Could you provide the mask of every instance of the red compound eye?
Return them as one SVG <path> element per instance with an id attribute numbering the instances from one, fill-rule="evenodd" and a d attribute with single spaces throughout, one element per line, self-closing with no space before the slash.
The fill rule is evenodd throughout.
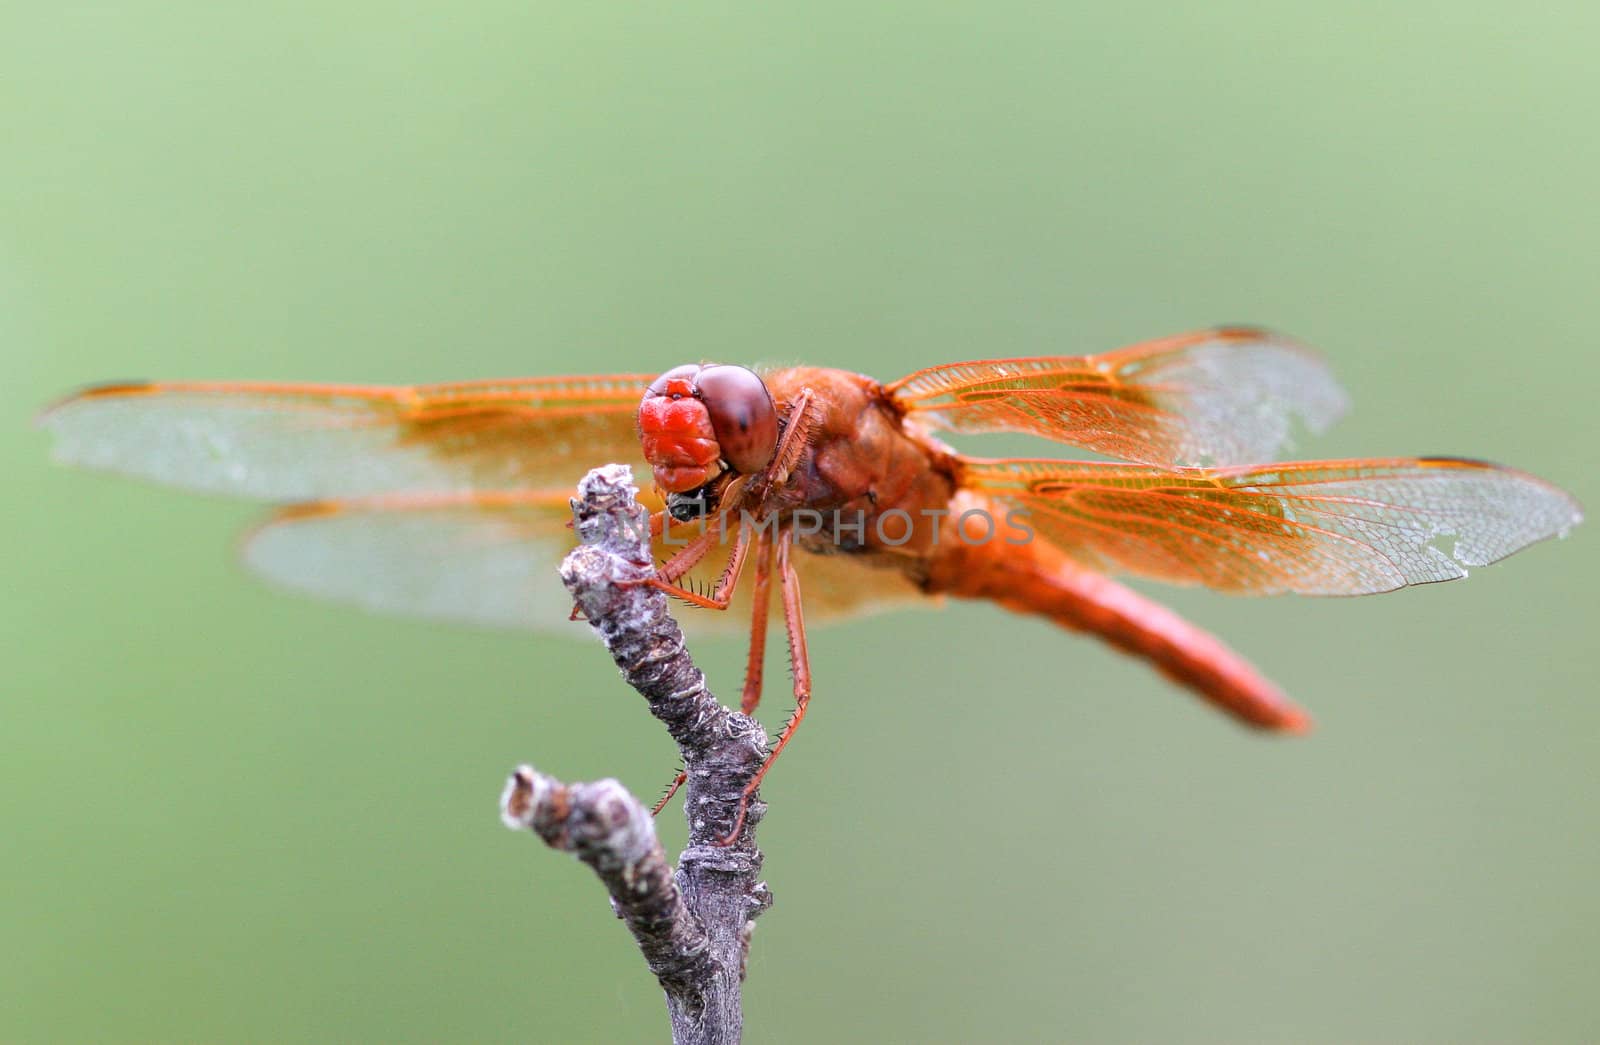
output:
<path id="1" fill-rule="evenodd" d="M 769 392 L 760 377 L 745 367 L 734 365 L 709 365 L 701 369 L 695 381 L 697 394 L 705 405 L 720 448 L 722 458 L 736 471 L 743 474 L 753 474 L 765 468 L 774 455 L 778 434 L 777 413 Z"/>

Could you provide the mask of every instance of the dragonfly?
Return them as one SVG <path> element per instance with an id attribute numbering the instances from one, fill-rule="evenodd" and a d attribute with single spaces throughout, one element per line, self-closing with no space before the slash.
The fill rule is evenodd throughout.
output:
<path id="1" fill-rule="evenodd" d="M 91 385 L 41 414 L 59 460 L 193 490 L 278 502 L 277 510 L 247 535 L 242 556 L 250 568 L 278 586 L 379 610 L 498 627 L 573 630 L 571 607 L 554 567 L 573 542 L 569 504 L 577 479 L 592 466 L 621 461 L 648 475 L 656 569 L 648 582 L 709 613 L 685 615 L 691 630 L 749 629 L 741 710 L 754 714 L 760 699 L 774 588 L 792 665 L 793 710 L 743 797 L 729 841 L 741 831 L 748 802 L 805 717 L 812 693 L 805 624 L 935 601 L 942 596 L 988 601 L 1093 636 L 1147 663 L 1239 722 L 1262 731 L 1304 732 L 1310 720 L 1277 686 L 1222 641 L 1115 578 L 1134 577 L 1246 595 L 1363 595 L 1452 579 L 1578 525 L 1583 512 L 1565 491 L 1524 472 L 1465 457 L 1393 457 L 1272 463 L 1302 430 L 1318 435 L 1345 413 L 1348 400 L 1323 359 L 1295 341 L 1257 328 L 1229 327 L 1184 333 L 1099 354 L 995 359 L 935 365 L 888 383 L 845 370 L 800 366 L 755 370 L 733 364 L 692 363 L 662 373 L 546 377 L 408 386 L 176 381 Z M 945 435 L 1018 432 L 1096 453 L 1096 459 L 984 458 L 957 453 Z"/>

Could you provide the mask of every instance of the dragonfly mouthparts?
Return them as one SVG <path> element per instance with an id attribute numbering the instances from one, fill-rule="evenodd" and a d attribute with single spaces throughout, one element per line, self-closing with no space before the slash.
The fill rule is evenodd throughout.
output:
<path id="1" fill-rule="evenodd" d="M 670 516 L 677 522 L 688 522 L 705 517 L 715 510 L 715 487 L 721 477 L 712 480 L 692 490 L 680 493 L 669 493 L 666 498 L 666 507 Z"/>

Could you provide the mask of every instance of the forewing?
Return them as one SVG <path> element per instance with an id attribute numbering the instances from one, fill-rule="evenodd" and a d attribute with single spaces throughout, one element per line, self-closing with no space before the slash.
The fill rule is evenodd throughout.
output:
<path id="1" fill-rule="evenodd" d="M 1311 351 L 1287 339 L 1260 330 L 1227 328 L 1185 334 L 1130 346 L 1100 355 L 1004 359 L 950 364 L 921 370 L 886 388 L 912 419 L 933 428 L 965 433 L 1009 431 L 1032 434 L 1126 460 L 1158 465 L 1233 465 L 1271 460 L 1291 443 L 1296 423 L 1318 434 L 1345 413 L 1347 398 L 1324 363 Z"/>
<path id="2" fill-rule="evenodd" d="M 70 464 L 122 473 L 194 490 L 281 501 L 372 495 L 405 490 L 500 490 L 574 484 L 589 468 L 602 463 L 641 461 L 633 417 L 649 378 L 640 374 L 487 381 L 423 386 L 353 386 L 250 383 L 159 383 L 110 385 L 87 389 L 47 410 L 38 421 L 56 437 L 55 457 Z"/>
<path id="3" fill-rule="evenodd" d="M 1239 593 L 1356 595 L 1463 577 L 1469 567 L 1487 565 L 1539 540 L 1563 534 L 1583 518 L 1578 504 L 1562 491 L 1527 474 L 1479 461 L 1428 458 L 1308 462 L 1237 468 L 1164 470 L 1146 466 L 1033 460 L 969 461 L 962 482 L 1025 510 L 1028 528 L 1096 569 Z"/>
<path id="4" fill-rule="evenodd" d="M 569 621 L 572 602 L 557 576 L 558 563 L 576 545 L 568 488 L 527 491 L 385 496 L 294 505 L 280 511 L 246 538 L 243 557 L 250 568 L 277 586 L 303 594 L 361 606 L 371 611 L 498 628 L 541 630 L 576 636 L 589 634 L 586 626 Z M 843 556 L 796 555 L 809 624 L 906 604 L 932 602 L 898 571 L 873 569 Z M 690 634 L 749 633 L 753 570 L 747 569 L 730 610 L 719 612 L 684 606 L 674 613 Z M 706 588 L 727 557 L 715 549 L 688 582 Z M 653 549 L 660 562 L 678 547 L 658 538 Z M 647 507 L 660 508 L 648 493 L 640 497 Z"/>

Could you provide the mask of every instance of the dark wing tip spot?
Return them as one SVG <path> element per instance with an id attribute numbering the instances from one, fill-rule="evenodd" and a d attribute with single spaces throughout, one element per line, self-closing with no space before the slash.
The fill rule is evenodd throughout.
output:
<path id="1" fill-rule="evenodd" d="M 1212 328 L 1216 336 L 1225 340 L 1267 340 L 1275 336 L 1273 331 L 1258 324 L 1246 323 L 1217 323 Z"/>

